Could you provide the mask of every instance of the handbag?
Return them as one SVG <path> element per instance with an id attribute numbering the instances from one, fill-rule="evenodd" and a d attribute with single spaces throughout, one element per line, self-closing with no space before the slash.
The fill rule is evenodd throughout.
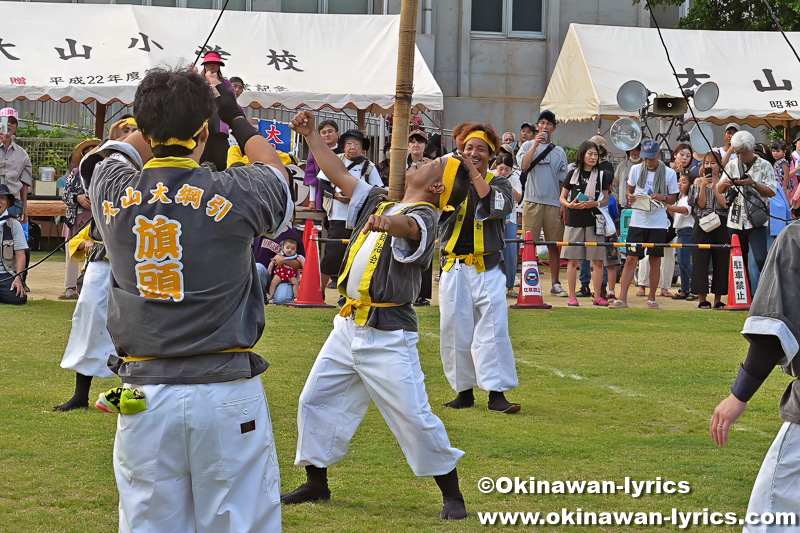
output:
<path id="1" fill-rule="evenodd" d="M 599 204 L 605 196 L 601 191 L 597 201 L 599 206 L 595 209 L 600 212 L 595 214 L 596 223 L 595 226 L 595 234 L 599 236 L 610 236 L 616 234 L 616 226 L 612 217 L 611 216 L 607 206 L 600 206 Z"/>
<path id="2" fill-rule="evenodd" d="M 746 209 L 752 225 L 755 228 L 765 226 L 769 220 L 769 211 L 766 204 L 758 193 L 751 187 L 747 187 L 737 186 L 736 189 L 742 192 Z M 742 161 L 738 159 L 739 177 L 747 176 L 746 172 L 750 167 L 746 168 Z"/>
<path id="3" fill-rule="evenodd" d="M 651 200 L 649 196 L 643 195 L 634 195 L 634 202 L 629 206 L 633 209 L 649 212 L 651 209 Z"/>
<path id="4" fill-rule="evenodd" d="M 710 232 L 718 228 L 721 224 L 721 220 L 718 214 L 714 212 L 700 218 L 699 220 L 699 224 L 701 228 L 704 232 Z"/>
<path id="5" fill-rule="evenodd" d="M 769 220 L 769 212 L 766 204 L 757 192 L 748 187 L 744 190 L 744 194 L 747 212 L 751 222 L 754 228 L 761 227 L 767 224 Z"/>

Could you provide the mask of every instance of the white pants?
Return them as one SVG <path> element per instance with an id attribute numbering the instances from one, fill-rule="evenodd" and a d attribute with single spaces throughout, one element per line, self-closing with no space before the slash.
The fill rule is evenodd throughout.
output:
<path id="1" fill-rule="evenodd" d="M 260 376 L 221 383 L 189 385 L 124 385 L 142 391 L 145 395 L 147 410 L 133 415 L 119 415 L 114 450 L 114 468 L 119 494 L 119 531 L 157 533 L 207 533 L 276 532 L 281 530 L 280 480 L 268 406 Z"/>
<path id="2" fill-rule="evenodd" d="M 71 333 L 60 366 L 84 375 L 105 378 L 114 376 L 113 372 L 108 368 L 107 363 L 110 354 L 117 354 L 106 325 L 108 294 L 111 269 L 110 264 L 104 261 L 88 262 L 84 277 L 84 283 L 73 314 Z"/>
<path id="3" fill-rule="evenodd" d="M 454 390 L 460 392 L 477 386 L 484 390 L 504 392 L 517 387 L 518 383 L 513 352 L 508 329 L 508 310 L 505 285 L 505 274 L 499 266 L 479 274 L 474 265 L 470 267 L 457 261 L 450 270 L 441 272 L 439 293 L 440 309 L 440 352 L 445 374 Z"/>
<path id="4" fill-rule="evenodd" d="M 767 513 L 788 512 L 797 513 L 800 509 L 800 439 L 800 425 L 788 422 L 784 422 L 777 436 L 768 451 L 763 462 L 753 487 L 747 511 L 755 513 Z M 745 525 L 743 531 L 749 533 L 798 531 L 798 526 L 754 525 Z"/>
<path id="5" fill-rule="evenodd" d="M 672 280 L 674 276 L 675 262 L 675 249 L 671 248 L 664 248 L 664 255 L 661 259 L 660 268 L 660 277 L 658 287 L 662 289 L 669 290 L 672 285 Z M 650 283 L 649 278 L 650 269 L 649 256 L 645 255 L 646 256 L 638 261 L 638 269 L 637 286 L 649 287 Z M 677 238 L 671 242 L 676 243 Z"/>
<path id="6" fill-rule="evenodd" d="M 295 465 L 328 468 L 345 457 L 354 434 L 373 400 L 397 440 L 414 474 L 418 476 L 433 476 L 446 474 L 453 470 L 464 452 L 451 446 L 443 422 L 431 412 L 416 348 L 418 333 L 400 330 L 386 331 L 356 325 L 352 318 L 335 316 L 333 329 L 314 363 L 299 400 L 298 419 L 298 441 Z"/>

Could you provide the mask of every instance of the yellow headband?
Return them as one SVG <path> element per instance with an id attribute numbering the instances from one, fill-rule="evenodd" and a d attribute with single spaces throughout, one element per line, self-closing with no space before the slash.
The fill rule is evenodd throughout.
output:
<path id="1" fill-rule="evenodd" d="M 130 117 L 126 119 L 127 124 L 132 125 L 130 126 L 138 127 L 136 122 L 134 118 Z"/>
<path id="2" fill-rule="evenodd" d="M 440 195 L 439 208 L 444 210 L 448 207 L 448 202 L 451 195 L 454 184 L 461 162 L 451 156 L 447 161 L 442 180 L 445 187 L 444 192 Z"/>
<path id="3" fill-rule="evenodd" d="M 151 146 L 182 146 L 190 150 L 194 150 L 198 143 L 193 139 L 200 134 L 207 125 L 209 121 L 205 121 L 197 131 L 187 140 L 183 140 L 175 138 L 171 138 L 164 141 L 159 141 L 151 140 Z"/>
<path id="4" fill-rule="evenodd" d="M 464 142 L 466 142 L 473 138 L 477 138 L 482 140 L 487 143 L 493 154 L 495 151 L 495 147 L 493 143 L 489 139 L 485 132 L 479 130 L 475 130 L 469 134 L 466 138 Z"/>

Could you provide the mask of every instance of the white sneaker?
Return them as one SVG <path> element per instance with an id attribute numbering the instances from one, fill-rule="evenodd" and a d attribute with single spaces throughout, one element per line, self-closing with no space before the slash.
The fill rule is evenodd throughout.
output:
<path id="1" fill-rule="evenodd" d="M 557 296 L 564 297 L 568 296 L 568 294 L 563 288 L 560 282 L 558 282 L 553 284 L 550 293 Z"/>

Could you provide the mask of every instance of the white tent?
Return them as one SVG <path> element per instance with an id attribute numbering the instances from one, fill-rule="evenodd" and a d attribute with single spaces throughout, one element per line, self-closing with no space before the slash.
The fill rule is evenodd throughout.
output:
<path id="1" fill-rule="evenodd" d="M 696 117 L 716 123 L 736 122 L 753 126 L 767 124 L 776 125 L 800 119 L 800 64 L 779 32 L 735 32 L 680 30 L 662 30 L 663 36 L 683 88 L 696 89 L 701 83 L 712 81 L 718 84 L 720 92 L 719 100 L 711 110 L 703 113 L 695 110 Z M 619 87 L 628 80 L 638 80 L 654 93 L 680 96 L 680 90 L 668 62 L 656 29 L 571 24 L 551 79 L 541 104 L 542 109 L 551 109 L 561 121 L 612 119 L 634 115 L 618 107 L 616 96 Z M 800 33 L 788 33 L 788 37 L 796 49 L 800 50 Z"/>
<path id="2" fill-rule="evenodd" d="M 18 99 L 111 103 L 117 101 L 132 104 L 137 85 L 148 69 L 161 65 L 191 64 L 220 13 L 212 10 L 124 5 L 61 4 L 3 2 L 3 30 L 0 34 L 0 99 L 7 101 Z M 265 107 L 280 105 L 293 110 L 300 107 L 367 110 L 374 113 L 389 110 L 394 104 L 399 32 L 399 16 L 363 15 L 327 15 L 226 11 L 208 44 L 208 49 L 219 52 L 225 63 L 224 76 L 240 76 L 249 87 L 239 99 L 242 106 Z M 417 49 L 415 61 L 413 106 L 432 110 L 443 110 L 443 94 Z"/>

